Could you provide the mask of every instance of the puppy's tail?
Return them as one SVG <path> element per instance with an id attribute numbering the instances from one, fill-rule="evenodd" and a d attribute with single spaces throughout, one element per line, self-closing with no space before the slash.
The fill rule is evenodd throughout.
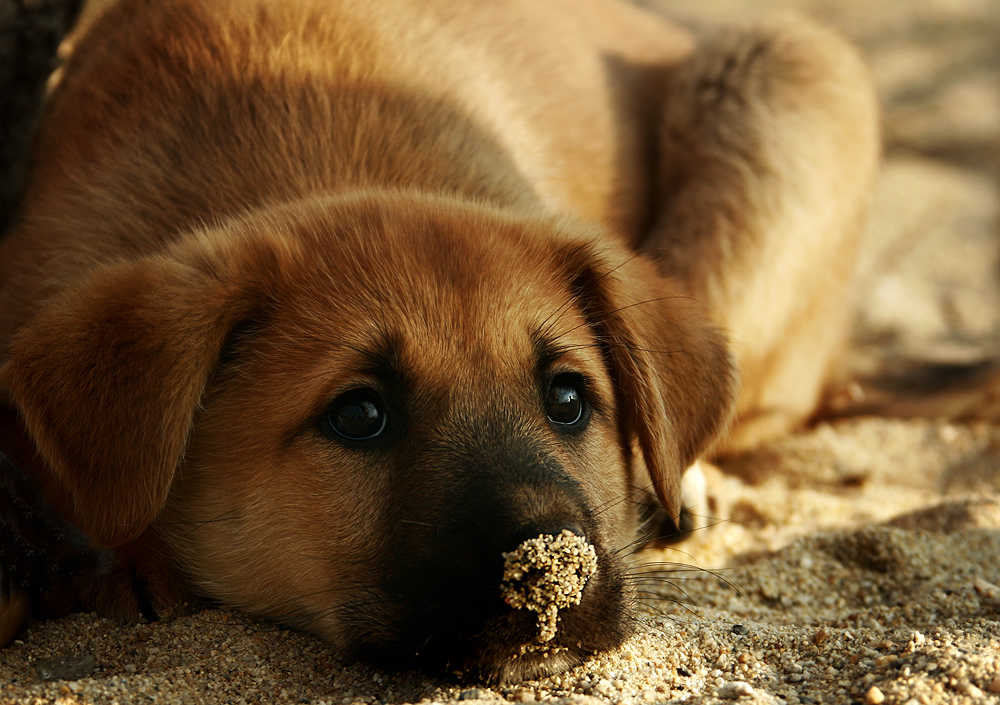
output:
<path id="1" fill-rule="evenodd" d="M 1000 423 L 1000 359 L 988 359 L 962 363 L 936 362 L 899 358 L 883 361 L 872 371 L 855 377 L 838 391 L 829 395 L 815 416 L 814 421 L 845 417 L 868 416 L 945 419 L 958 421 L 981 420 Z"/>

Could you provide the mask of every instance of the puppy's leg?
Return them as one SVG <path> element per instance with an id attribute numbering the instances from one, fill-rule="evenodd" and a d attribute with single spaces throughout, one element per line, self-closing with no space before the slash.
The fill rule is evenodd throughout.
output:
<path id="1" fill-rule="evenodd" d="M 869 78 L 857 51 L 833 34 L 803 21 L 784 20 L 743 31 L 731 31 L 708 41 L 666 76 L 659 134 L 660 159 L 654 226 L 640 247 L 656 256 L 664 271 L 684 282 L 692 295 L 707 303 L 731 339 L 742 379 L 735 429 L 721 451 L 738 451 L 791 428 L 813 412 L 832 365 L 845 340 L 851 306 L 851 284 L 856 247 L 879 154 L 877 104 Z"/>

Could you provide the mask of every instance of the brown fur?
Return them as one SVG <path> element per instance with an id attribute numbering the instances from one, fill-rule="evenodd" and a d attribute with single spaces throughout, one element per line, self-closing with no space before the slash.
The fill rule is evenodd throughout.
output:
<path id="1" fill-rule="evenodd" d="M 668 512 L 678 514 L 681 475 L 719 436 L 735 406 L 739 424 L 727 448 L 740 448 L 799 423 L 814 407 L 844 329 L 854 246 L 877 156 L 876 108 L 856 53 L 831 34 L 802 22 L 783 22 L 702 41 L 629 6 L 601 0 L 511 0 L 487 3 L 344 0 L 123 0 L 79 36 L 42 120 L 21 221 L 0 243 L 0 400 L 23 420 L 2 428 L 4 448 L 69 520 L 120 557 L 116 569 L 83 592 L 84 602 L 133 617 L 141 607 L 125 584 L 138 575 L 158 608 L 189 593 L 216 597 L 260 615 L 315 631 L 348 653 L 395 641 L 394 625 L 409 608 L 389 590 L 398 561 L 417 560 L 457 510 L 443 499 L 461 479 L 454 468 L 491 467 L 493 457 L 543 457 L 579 487 L 608 576 L 617 570 L 614 555 L 633 540 L 636 520 L 627 496 L 650 480 Z M 398 424 L 380 449 L 360 452 L 317 431 L 332 400 L 358 385 L 379 389 Z M 569 438 L 544 420 L 545 380 L 568 372 L 583 378 L 592 413 L 585 433 Z M 470 663 L 507 679 L 537 672 L 510 667 L 517 643 L 475 645 Z M 730 331 L 744 383 L 736 401 L 729 354 L 717 327 Z M 627 634 L 631 599 L 621 586 L 622 606 L 610 612 Z M 524 505 L 563 506 L 547 490 Z M 581 606 L 578 630 L 606 608 Z M 578 656 L 610 644 L 582 636 Z"/>

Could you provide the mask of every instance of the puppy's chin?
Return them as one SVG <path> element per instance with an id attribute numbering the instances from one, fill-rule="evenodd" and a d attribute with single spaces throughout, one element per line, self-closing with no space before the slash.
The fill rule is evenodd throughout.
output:
<path id="1" fill-rule="evenodd" d="M 502 637 L 480 652 L 469 656 L 464 663 L 458 659 L 461 666 L 451 671 L 462 676 L 492 684 L 510 684 L 539 679 L 566 671 L 580 665 L 591 655 L 618 647 L 632 632 L 632 621 L 627 619 L 604 626 L 589 625 L 587 638 L 578 641 L 574 635 L 562 641 L 558 637 L 551 642 L 539 643 L 534 640 L 512 647 Z"/>
<path id="2" fill-rule="evenodd" d="M 392 670 L 417 666 L 429 674 L 447 678 L 454 678 L 493 685 L 504 685 L 539 679 L 558 674 L 582 664 L 593 651 L 556 645 L 527 644 L 519 647 L 503 649 L 489 648 L 489 654 L 453 656 L 442 661 L 440 655 L 405 656 L 380 650 L 374 651 L 365 650 L 360 658 L 366 662 Z"/>
<path id="3" fill-rule="evenodd" d="M 586 655 L 582 655 L 573 650 L 563 647 L 548 648 L 544 647 L 526 647 L 525 653 L 516 655 L 492 665 L 489 671 L 481 671 L 480 675 L 485 681 L 500 684 L 514 683 L 530 680 L 534 680 L 557 674 L 575 667 L 582 663 Z"/>

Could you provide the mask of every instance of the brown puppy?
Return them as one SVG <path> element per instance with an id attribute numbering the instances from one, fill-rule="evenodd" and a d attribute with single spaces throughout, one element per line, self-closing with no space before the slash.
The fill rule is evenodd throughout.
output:
<path id="1" fill-rule="evenodd" d="M 878 152 L 873 94 L 857 55 L 838 39 L 808 24 L 783 23 L 696 43 L 690 36 L 632 7 L 604 0 L 432 0 L 122 0 L 80 35 L 42 119 L 21 219 L 0 244 L 0 402 L 5 408 L 0 444 L 59 513 L 115 556 L 110 572 L 72 587 L 83 605 L 124 616 L 151 615 L 174 599 L 202 594 L 322 635 L 347 656 L 466 669 L 506 681 L 556 671 L 622 641 L 634 623 L 622 552 L 636 536 L 633 491 L 651 484 L 668 512 L 677 516 L 681 474 L 717 439 L 735 406 L 740 424 L 728 447 L 740 447 L 796 424 L 813 408 L 843 332 L 854 244 Z M 502 555 L 526 539 L 567 530 L 588 539 L 599 561 L 578 605 L 561 611 L 555 639 L 540 646 L 533 617 L 501 600 Z M 736 401 L 732 364 L 718 326 L 730 331 L 744 385 Z M 17 591 L 0 609 L 15 626 L 25 603 Z"/>

